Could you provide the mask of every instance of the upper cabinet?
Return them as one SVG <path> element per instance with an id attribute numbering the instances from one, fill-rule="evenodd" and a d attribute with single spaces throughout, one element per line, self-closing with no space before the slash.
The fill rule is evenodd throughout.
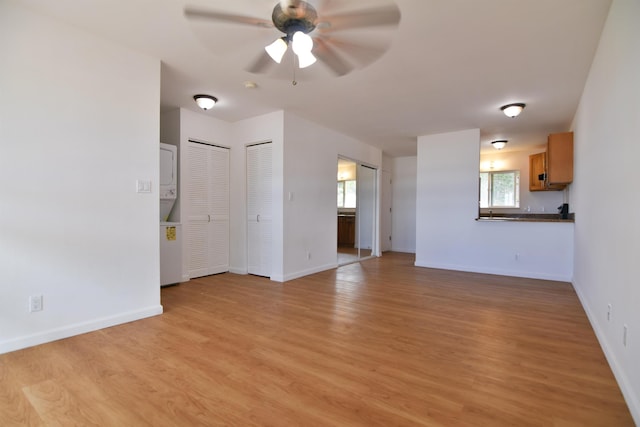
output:
<path id="1" fill-rule="evenodd" d="M 529 191 L 546 191 L 561 190 L 573 181 L 573 132 L 559 133 L 548 135 L 547 151 L 529 156 Z"/>
<path id="2" fill-rule="evenodd" d="M 535 154 L 529 156 L 529 191 L 546 191 L 544 176 L 545 176 L 546 164 L 546 152 Z"/>
<path id="3" fill-rule="evenodd" d="M 551 185 L 564 185 L 572 183 L 573 179 L 573 132 L 566 132 L 564 133 L 550 134 L 548 138 L 547 151 L 547 182 Z"/>

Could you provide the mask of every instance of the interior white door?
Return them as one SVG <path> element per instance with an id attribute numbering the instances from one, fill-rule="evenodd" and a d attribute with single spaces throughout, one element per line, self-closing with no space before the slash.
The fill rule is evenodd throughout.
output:
<path id="1" fill-rule="evenodd" d="M 247 261 L 248 273 L 267 277 L 271 276 L 272 224 L 272 143 L 265 143 L 247 147 L 246 157 L 247 167 Z"/>
<path id="2" fill-rule="evenodd" d="M 185 234 L 188 249 L 187 258 L 189 277 L 194 278 L 228 271 L 229 267 L 229 149 L 190 141 L 186 147 L 187 163 L 188 167 L 184 174 L 187 184 L 186 200 L 188 213 Z"/>

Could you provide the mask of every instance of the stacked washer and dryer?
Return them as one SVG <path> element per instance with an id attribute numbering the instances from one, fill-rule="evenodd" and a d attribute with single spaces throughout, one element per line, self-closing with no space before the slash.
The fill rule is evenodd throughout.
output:
<path id="1" fill-rule="evenodd" d="M 177 198 L 178 188 L 177 147 L 169 144 L 160 143 L 160 221 L 160 274 L 161 286 L 173 285 L 182 282 L 182 231 L 180 222 L 170 222 L 169 219 Z"/>

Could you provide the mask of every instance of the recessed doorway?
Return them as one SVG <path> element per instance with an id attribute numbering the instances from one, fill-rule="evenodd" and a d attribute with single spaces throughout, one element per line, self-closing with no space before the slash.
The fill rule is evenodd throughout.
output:
<path id="1" fill-rule="evenodd" d="M 377 236 L 376 227 L 377 169 L 340 156 L 338 160 L 337 191 L 337 255 L 338 265 L 343 265 L 355 262 L 373 256 Z"/>

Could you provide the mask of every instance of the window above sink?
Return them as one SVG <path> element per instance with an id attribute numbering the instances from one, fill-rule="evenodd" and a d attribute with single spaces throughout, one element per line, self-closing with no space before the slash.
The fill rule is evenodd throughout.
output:
<path id="1" fill-rule="evenodd" d="M 480 204 L 480 208 L 520 208 L 520 171 L 498 171 L 480 172 L 480 195 L 479 200 Z"/>

